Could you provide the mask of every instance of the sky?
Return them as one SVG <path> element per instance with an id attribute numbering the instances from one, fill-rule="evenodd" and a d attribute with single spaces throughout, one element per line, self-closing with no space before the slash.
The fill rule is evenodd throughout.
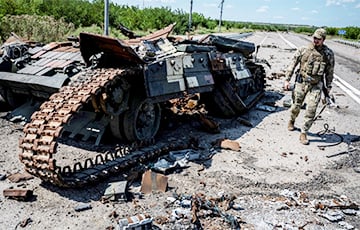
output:
<path id="1" fill-rule="evenodd" d="M 322 26 L 335 27 L 344 27 L 353 26 L 360 27 L 360 0 L 299 0 L 297 1 L 281 0 L 198 0 L 193 0 L 193 6 L 192 11 L 203 15 L 207 18 L 220 19 L 221 2 L 224 1 L 223 5 L 222 20 L 250 22 L 276 23 L 283 24 L 289 24 L 306 25 L 322 27 Z M 112 3 L 120 5 L 138 6 L 140 9 L 152 7 L 167 7 L 173 10 L 179 9 L 186 13 L 190 13 L 190 4 L 191 0 L 108 0 Z"/>

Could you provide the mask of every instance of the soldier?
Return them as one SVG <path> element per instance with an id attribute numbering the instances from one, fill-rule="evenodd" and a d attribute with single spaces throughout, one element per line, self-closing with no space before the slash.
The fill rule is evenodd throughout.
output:
<path id="1" fill-rule="evenodd" d="M 324 85 L 328 93 L 330 92 L 333 78 L 335 61 L 333 51 L 323 44 L 326 37 L 326 29 L 318 28 L 313 35 L 313 42 L 306 47 L 302 47 L 296 51 L 291 63 L 288 67 L 285 75 L 286 79 L 284 83 L 284 89 L 289 91 L 291 78 L 297 65 L 300 64 L 300 68 L 298 74 L 296 74 L 293 103 L 290 109 L 290 119 L 288 123 L 288 130 L 293 132 L 294 128 L 295 120 L 299 114 L 300 110 L 305 99 L 307 96 L 307 102 L 303 125 L 301 129 L 300 142 L 305 145 L 309 144 L 307 137 L 307 133 L 313 123 L 316 112 L 321 96 L 321 91 Z"/>

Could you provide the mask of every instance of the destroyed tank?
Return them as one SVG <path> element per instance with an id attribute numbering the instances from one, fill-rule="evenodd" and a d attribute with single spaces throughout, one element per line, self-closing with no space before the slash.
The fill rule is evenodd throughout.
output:
<path id="1" fill-rule="evenodd" d="M 197 94 L 208 112 L 219 116 L 234 117 L 247 111 L 263 96 L 265 85 L 265 71 L 262 62 L 258 62 L 255 55 L 255 44 L 230 38 L 211 34 L 199 40 L 181 39 L 169 35 L 176 24 L 172 25 L 146 36 L 125 40 L 89 33 L 80 33 L 79 37 L 65 42 L 54 42 L 44 45 L 29 43 L 18 38 L 2 45 L 2 56 L 0 60 L 0 93 L 4 100 L 14 108 L 12 118 L 21 113 L 30 114 L 26 120 L 19 146 L 21 150 L 19 157 L 28 172 L 56 185 L 66 187 L 75 187 L 99 180 L 115 172 L 128 169 L 140 162 L 156 157 L 172 149 L 184 148 L 184 143 L 153 144 L 161 123 L 163 107 L 171 100 Z M 120 150 L 101 153 L 93 157 L 87 157 L 83 160 L 76 159 L 70 164 L 62 162 L 64 153 L 58 147 L 60 140 L 74 138 L 76 142 L 93 140 L 92 145 L 99 146 L 105 132 L 109 132 L 123 144 Z"/>

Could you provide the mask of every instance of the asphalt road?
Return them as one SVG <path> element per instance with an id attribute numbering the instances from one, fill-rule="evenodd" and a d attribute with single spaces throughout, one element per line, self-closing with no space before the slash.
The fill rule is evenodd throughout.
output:
<path id="1" fill-rule="evenodd" d="M 338 86 L 355 101 L 360 105 L 360 49 L 355 47 L 340 43 L 335 40 L 329 39 L 325 40 L 325 44 L 331 49 L 333 50 L 335 57 L 335 74 L 334 83 Z M 260 44 L 264 46 L 269 45 L 268 40 L 272 39 L 266 39 L 270 36 L 275 38 L 277 34 L 280 41 L 284 42 L 286 46 L 290 49 L 295 49 L 300 47 L 305 46 L 312 41 L 312 37 L 310 36 L 296 34 L 290 33 L 277 33 L 275 34 L 268 34 L 263 36 L 259 36 L 257 40 L 262 38 Z M 258 41 L 254 41 L 252 42 L 258 43 Z"/>

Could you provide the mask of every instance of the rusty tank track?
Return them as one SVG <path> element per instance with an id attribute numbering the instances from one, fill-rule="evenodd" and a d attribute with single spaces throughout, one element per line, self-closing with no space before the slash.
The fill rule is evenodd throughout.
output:
<path id="1" fill-rule="evenodd" d="M 24 128 L 24 137 L 20 138 L 19 145 L 21 152 L 19 155 L 20 160 L 25 166 L 26 171 L 44 180 L 61 187 L 79 187 L 91 183 L 97 182 L 102 179 L 110 176 L 115 173 L 123 171 L 131 167 L 150 160 L 165 154 L 174 149 L 179 149 L 186 148 L 185 142 L 171 143 L 158 143 L 152 146 L 142 147 L 137 146 L 145 146 L 135 144 L 123 146 L 113 151 L 98 154 L 95 158 L 88 158 L 83 162 L 78 162 L 71 166 L 58 166 L 54 155 L 62 153 L 57 151 L 58 143 L 65 125 L 69 123 L 76 113 L 77 113 L 86 105 L 102 97 L 107 87 L 110 87 L 111 83 L 117 80 L 128 73 L 129 70 L 115 69 L 90 69 L 79 73 L 69 85 L 62 88 L 41 105 L 40 110 L 36 112 L 32 115 L 31 120 Z M 100 109 L 94 106 L 95 111 Z"/>

